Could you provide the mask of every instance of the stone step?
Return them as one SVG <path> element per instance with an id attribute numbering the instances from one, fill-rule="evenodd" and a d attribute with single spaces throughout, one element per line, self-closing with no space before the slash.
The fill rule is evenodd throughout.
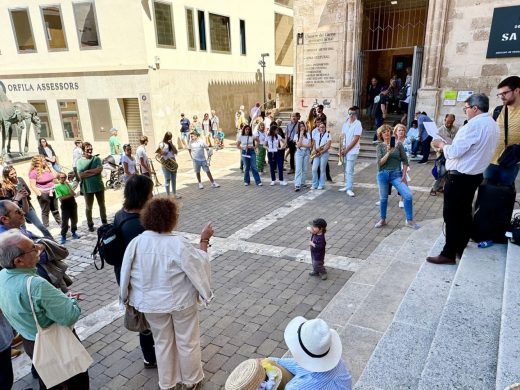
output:
<path id="1" fill-rule="evenodd" d="M 432 231 L 438 232 L 440 228 L 440 220 L 430 221 L 426 221 L 421 229 L 415 231 L 407 228 L 403 228 L 393 233 L 380 243 L 376 249 L 366 260 L 365 264 L 344 286 L 319 316 L 337 329 L 342 340 L 344 351 L 344 358 L 352 374 L 354 382 L 359 378 L 382 335 L 390 324 L 403 297 L 418 271 L 420 264 L 413 256 L 403 256 L 409 250 L 422 251 L 422 260 L 429 252 L 432 242 L 420 238 L 421 233 Z M 430 228 L 429 224 L 438 224 Z"/>
<path id="2" fill-rule="evenodd" d="M 445 303 L 456 271 L 456 266 L 439 266 L 424 262 L 424 257 L 420 253 L 416 253 L 415 247 L 420 247 L 413 241 L 414 247 L 411 251 L 404 247 L 398 252 L 397 256 L 409 256 L 423 262 L 422 266 L 403 299 L 393 321 L 377 346 L 355 388 L 359 390 L 374 389 L 416 389 Z M 437 255 L 444 244 L 444 235 L 441 234 L 431 249 L 429 255 Z"/>
<path id="3" fill-rule="evenodd" d="M 481 250 L 472 242 L 466 249 L 460 262 L 445 305 L 417 388 L 421 390 L 443 389 L 478 389 L 487 390 L 495 387 L 497 368 L 497 361 L 504 281 L 506 245 L 496 245 Z"/>
<path id="4" fill-rule="evenodd" d="M 518 341 L 520 337 L 520 290 L 517 283 L 520 279 L 520 246 L 509 243 L 507 253 L 502 311 L 500 335 L 497 370 L 496 389 L 501 390 L 514 383 L 520 382 L 520 344 Z"/>

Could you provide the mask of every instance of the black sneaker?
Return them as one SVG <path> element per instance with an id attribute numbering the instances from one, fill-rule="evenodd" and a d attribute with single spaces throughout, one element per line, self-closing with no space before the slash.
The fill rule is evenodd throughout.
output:
<path id="1" fill-rule="evenodd" d="M 89 226 L 88 229 L 90 232 L 94 232 L 95 230 L 94 226 Z"/>
<path id="2" fill-rule="evenodd" d="M 155 362 L 153 363 L 144 361 L 144 368 L 147 369 L 152 369 L 157 368 L 157 363 Z"/>
<path id="3" fill-rule="evenodd" d="M 310 274 L 308 275 L 313 276 L 319 276 L 319 273 L 314 271 L 308 273 Z"/>
<path id="4" fill-rule="evenodd" d="M 296 192 L 300 191 L 300 187 L 295 187 L 295 192 Z"/>

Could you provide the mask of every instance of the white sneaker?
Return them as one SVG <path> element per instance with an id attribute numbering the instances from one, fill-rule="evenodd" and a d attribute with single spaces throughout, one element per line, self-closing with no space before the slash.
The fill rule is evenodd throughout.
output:
<path id="1" fill-rule="evenodd" d="M 380 201 L 377 201 L 375 204 L 378 206 L 380 206 Z"/>
<path id="2" fill-rule="evenodd" d="M 287 186 L 288 183 L 285 181 L 281 181 L 280 184 L 282 186 Z"/>
<path id="3" fill-rule="evenodd" d="M 269 184 L 272 186 L 273 186 L 277 183 L 274 181 L 273 181 Z"/>
<path id="4" fill-rule="evenodd" d="M 213 187 L 211 188 L 218 188 L 221 186 L 216 182 L 214 181 L 211 186 Z"/>
<path id="5" fill-rule="evenodd" d="M 347 190 L 347 195 L 351 197 L 354 197 L 355 195 L 353 191 L 351 190 Z"/>
<path id="6" fill-rule="evenodd" d="M 324 187 L 322 186 L 320 186 L 316 189 L 320 190 L 324 190 Z"/>
<path id="7" fill-rule="evenodd" d="M 244 186 L 249 186 L 249 183 L 244 183 Z"/>
<path id="8" fill-rule="evenodd" d="M 310 189 L 312 190 L 316 190 L 316 187 L 315 186 L 311 186 Z"/>
<path id="9" fill-rule="evenodd" d="M 343 187 L 343 188 L 338 189 L 338 192 L 345 192 L 346 190 L 347 189 Z"/>
<path id="10" fill-rule="evenodd" d="M 203 189 L 204 187 L 202 183 L 198 183 L 198 187 L 199 189 Z"/>
<path id="11" fill-rule="evenodd" d="M 403 201 L 399 201 L 399 208 L 404 208 L 404 202 Z"/>
<path id="12" fill-rule="evenodd" d="M 262 182 L 261 182 L 256 185 L 258 186 L 263 186 Z"/>

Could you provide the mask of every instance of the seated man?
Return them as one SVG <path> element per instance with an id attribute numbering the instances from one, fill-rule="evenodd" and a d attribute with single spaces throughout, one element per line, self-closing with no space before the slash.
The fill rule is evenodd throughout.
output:
<path id="1" fill-rule="evenodd" d="M 25 221 L 25 215 L 22 209 L 21 210 L 17 203 L 7 200 L 0 200 L 0 234 L 12 229 L 17 229 L 26 237 L 36 243 L 40 238 L 29 231 L 24 227 Z M 42 244 L 36 244 L 40 252 L 39 259 L 40 259 L 36 267 L 38 275 L 50 282 L 52 281 L 43 266 L 48 263 L 48 256 Z"/>
<path id="2" fill-rule="evenodd" d="M 31 295 L 34 305 L 34 311 L 39 324 L 44 329 L 56 323 L 62 326 L 72 327 L 79 318 L 81 311 L 76 300 L 68 297 L 45 280 L 36 275 L 35 268 L 39 260 L 39 247 L 32 241 L 17 230 L 13 229 L 0 234 L 0 265 L 3 269 L 0 273 L 0 309 L 7 320 L 22 337 L 24 349 L 32 360 L 37 329 L 27 292 L 27 278 L 32 276 L 31 287 Z M 72 377 L 63 383 L 64 388 L 80 390 L 89 388 L 89 381 L 88 372 L 86 371 Z M 46 389 L 45 384 L 40 379 L 40 389 Z M 62 388 L 60 385 L 55 388 Z"/>
<path id="3" fill-rule="evenodd" d="M 290 321 L 284 332 L 284 338 L 293 358 L 268 358 L 288 370 L 294 377 L 285 385 L 285 390 L 311 389 L 330 390 L 352 390 L 352 378 L 342 358 L 342 345 L 338 333 L 327 325 L 325 321 L 319 319 L 307 320 L 303 317 L 299 316 Z"/>

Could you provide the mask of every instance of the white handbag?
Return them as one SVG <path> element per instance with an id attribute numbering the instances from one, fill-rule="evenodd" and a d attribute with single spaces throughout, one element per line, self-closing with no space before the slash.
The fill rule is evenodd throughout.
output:
<path id="1" fill-rule="evenodd" d="M 76 375 L 86 371 L 93 362 L 93 359 L 69 327 L 62 326 L 55 323 L 44 329 L 40 327 L 34 309 L 31 293 L 31 282 L 34 277 L 29 277 L 27 281 L 27 291 L 33 315 L 37 328 L 37 332 L 34 344 L 34 348 L 32 362 L 38 374 L 47 388 L 53 387 L 63 382 Z"/>

